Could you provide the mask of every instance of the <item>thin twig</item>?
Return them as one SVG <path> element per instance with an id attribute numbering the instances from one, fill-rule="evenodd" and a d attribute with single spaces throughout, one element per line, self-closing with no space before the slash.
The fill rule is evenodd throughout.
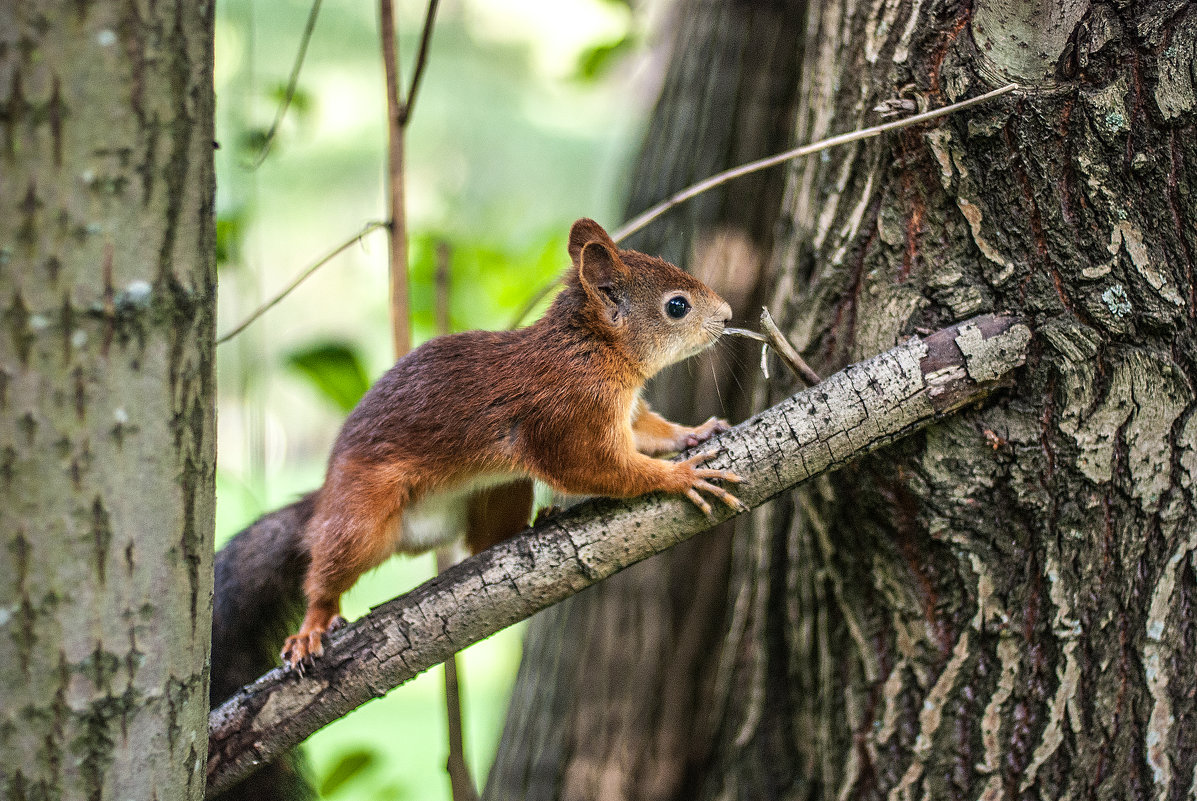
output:
<path id="1" fill-rule="evenodd" d="M 814 386 L 821 382 L 821 377 L 809 366 L 790 342 L 785 337 L 772 318 L 767 308 L 762 308 L 760 319 L 760 324 L 767 337 L 770 344 L 783 362 L 795 373 L 804 379 L 808 386 Z"/>
<path id="2" fill-rule="evenodd" d="M 512 321 L 510 328 L 517 328 L 527 316 L 557 287 L 561 284 L 561 278 L 557 277 L 539 289 L 532 297 L 519 311 Z"/>
<path id="3" fill-rule="evenodd" d="M 626 223 L 611 234 L 613 241 L 619 243 L 671 209 L 702 193 L 742 176 L 843 144 L 877 136 L 884 132 L 931 120 L 1010 92 L 1018 88 L 1018 84 L 1011 83 L 983 95 L 900 120 L 890 122 L 825 139 L 726 170 L 687 187 Z M 561 279 L 555 279 L 536 293 L 521 309 L 510 326 L 517 327 L 527 316 L 558 284 Z"/>
<path id="4" fill-rule="evenodd" d="M 840 145 L 877 136 L 884 132 L 925 122 L 1008 93 L 1018 88 L 1018 84 L 1011 83 L 983 95 L 906 118 L 832 137 L 724 171 L 683 189 L 666 200 L 644 212 L 612 233 L 612 239 L 617 242 L 638 231 L 670 209 L 708 190 L 739 177 L 797 158 L 813 154 Z"/>
<path id="5" fill-rule="evenodd" d="M 375 230 L 389 226 L 387 222 L 381 221 L 372 221 L 365 226 L 363 230 L 338 246 L 302 272 L 289 284 L 275 296 L 252 312 L 246 319 L 234 328 L 217 339 L 215 344 L 219 345 L 231 339 L 239 334 L 266 312 L 284 299 L 304 281 L 328 262 Z"/>
<path id="6" fill-rule="evenodd" d="M 409 351 L 411 342 L 409 312 L 407 231 L 405 208 L 404 163 L 404 141 L 405 127 L 402 120 L 403 104 L 399 92 L 399 73 L 394 15 L 392 0 L 380 0 L 380 32 L 386 89 L 388 145 L 387 154 L 388 209 L 392 224 L 390 231 L 389 267 L 390 282 L 389 305 L 395 358 L 399 358 Z"/>
<path id="7" fill-rule="evenodd" d="M 411 82 L 407 95 L 402 101 L 399 122 L 404 128 L 410 119 L 426 63 L 428 49 L 435 21 L 436 12 L 439 4 L 439 0 L 430 0 L 427 10 Z"/>
<path id="8" fill-rule="evenodd" d="M 456 653 L 444 661 L 445 702 L 448 739 L 448 754 L 445 765 L 451 784 L 452 801 L 477 801 L 478 794 L 465 758 L 461 698 L 461 686 Z M 450 334 L 451 266 L 451 249 L 447 241 L 439 240 L 435 247 L 436 259 L 435 279 L 436 295 L 435 311 L 437 335 Z M 442 573 L 457 562 L 455 546 L 450 545 L 437 549 L 436 554 L 437 573 Z"/>
<path id="9" fill-rule="evenodd" d="M 460 678 L 456 653 L 444 661 L 444 672 L 448 750 L 445 766 L 450 779 L 452 801 L 477 801 L 478 793 L 465 759 Z M 438 574 L 443 573 L 457 563 L 450 547 L 438 549 L 436 556 Z"/>
<path id="10" fill-rule="evenodd" d="M 266 159 L 282 121 L 292 102 L 297 86 L 299 76 L 314 29 L 321 5 L 323 0 L 313 0 L 288 81 L 284 97 L 277 110 L 276 115 L 254 160 L 244 166 L 250 170 L 256 170 Z"/>

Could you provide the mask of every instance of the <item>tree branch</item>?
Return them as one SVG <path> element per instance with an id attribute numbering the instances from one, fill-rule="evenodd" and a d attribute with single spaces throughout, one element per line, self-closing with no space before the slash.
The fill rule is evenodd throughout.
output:
<path id="1" fill-rule="evenodd" d="M 314 30 L 321 6 L 322 0 L 314 0 L 311 7 L 293 64 L 283 98 L 278 107 L 273 121 L 254 159 L 246 165 L 247 169 L 254 170 L 258 169 L 268 156 L 280 126 L 293 100 L 298 84 L 298 80 Z"/>
<path id="2" fill-rule="evenodd" d="M 413 112 L 415 101 L 425 69 L 428 50 L 434 25 L 439 0 L 430 0 L 423 26 L 415 64 L 413 70 L 413 74 L 407 95 L 403 100 L 400 115 L 400 124 L 405 127 L 408 123 Z"/>
<path id="3" fill-rule="evenodd" d="M 409 303 L 407 230 L 405 206 L 404 161 L 406 122 L 404 118 L 404 103 L 400 94 L 395 23 L 392 0 L 380 0 L 380 32 L 386 92 L 388 130 L 387 151 L 387 198 L 390 221 L 389 260 L 389 302 L 394 354 L 399 358 L 410 350 L 411 341 Z"/>
<path id="4" fill-rule="evenodd" d="M 646 226 L 661 215 L 684 202 L 717 186 L 748 174 L 841 145 L 878 136 L 885 132 L 933 120 L 1013 91 L 1018 88 L 1017 84 L 1011 83 L 982 95 L 908 117 L 880 124 L 866 129 L 856 130 L 805 145 L 723 171 L 681 190 L 670 197 L 627 222 L 611 234 L 611 238 L 617 243 Z"/>
<path id="5" fill-rule="evenodd" d="M 216 339 L 215 344 L 220 345 L 236 336 L 260 317 L 284 299 L 302 283 L 324 265 L 375 230 L 389 226 L 387 222 L 379 221 L 371 221 L 358 233 L 335 248 L 299 274 L 281 291 L 268 301 L 258 307 L 239 324 L 231 330 Z"/>
<path id="6" fill-rule="evenodd" d="M 208 797 L 219 793 L 345 713 L 407 681 L 461 649 L 567 597 L 632 564 L 660 552 L 732 516 L 730 508 L 718 507 L 713 518 L 704 518 L 685 497 L 656 494 L 634 499 L 598 499 L 582 504 L 453 567 L 334 634 L 322 658 L 305 675 L 276 669 L 236 694 L 210 715 Z M 736 491 L 751 508 L 802 482 L 911 433 L 985 395 L 1025 359 L 1031 331 L 1014 318 L 986 315 L 937 332 L 924 340 L 914 338 L 885 353 L 851 367 L 761 413 L 716 440 L 722 452 L 709 466 L 733 469 L 747 480 Z"/>

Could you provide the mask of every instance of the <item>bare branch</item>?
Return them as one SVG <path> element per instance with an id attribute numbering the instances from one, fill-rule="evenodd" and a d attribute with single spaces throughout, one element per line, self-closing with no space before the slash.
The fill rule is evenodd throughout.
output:
<path id="1" fill-rule="evenodd" d="M 793 346 L 784 336 L 773 320 L 767 308 L 762 308 L 760 319 L 760 326 L 766 337 L 766 341 L 770 344 L 781 359 L 793 372 L 802 377 L 808 386 L 816 386 L 821 380 L 817 373 L 809 366 Z"/>
<path id="2" fill-rule="evenodd" d="M 390 284 L 389 303 L 394 353 L 397 359 L 407 353 L 411 345 L 411 330 L 409 308 L 407 229 L 406 220 L 404 166 L 405 136 L 404 105 L 399 93 L 399 75 L 395 24 L 392 0 L 380 0 L 380 33 L 386 89 L 388 143 L 387 150 L 387 187 L 388 211 L 392 222 L 390 230 L 389 269 Z"/>
<path id="3" fill-rule="evenodd" d="M 629 221 L 611 234 L 612 240 L 618 243 L 642 229 L 669 210 L 707 191 L 737 178 L 795 159 L 848 143 L 877 136 L 884 132 L 931 120 L 1010 92 L 1018 88 L 1017 84 L 1012 83 L 983 95 L 906 118 L 831 137 L 723 171 L 687 187 Z M 517 327 L 560 282 L 558 278 L 544 286 L 533 295 L 517 313 L 510 327 Z"/>
<path id="4" fill-rule="evenodd" d="M 719 508 L 711 518 L 702 517 L 684 497 L 656 494 L 634 499 L 598 499 L 579 505 L 453 567 L 333 635 L 323 657 L 304 675 L 277 669 L 243 689 L 211 713 L 207 795 L 214 796 L 350 710 L 408 680 L 465 647 L 567 597 L 632 564 L 664 550 L 732 516 L 731 509 Z M 883 354 L 849 368 L 763 412 L 717 438 L 722 454 L 708 464 L 733 469 L 747 480 L 736 489 L 740 499 L 753 508 L 793 486 L 920 429 L 962 405 L 980 399 L 1024 360 L 1031 331 L 1013 318 L 985 315 L 921 339 L 914 338 Z"/>
<path id="5" fill-rule="evenodd" d="M 260 306 L 238 325 L 217 339 L 215 344 L 219 345 L 231 339 L 239 334 L 267 311 L 280 302 L 320 268 L 341 253 L 373 231 L 388 226 L 388 222 L 378 221 L 372 221 L 365 226 L 363 230 L 339 245 L 323 257 L 304 270 L 273 298 Z"/>
<path id="6" fill-rule="evenodd" d="M 265 160 L 269 153 L 279 127 L 292 102 L 298 84 L 298 80 L 321 6 L 323 0 L 313 0 L 288 81 L 284 96 L 278 108 L 274 119 L 255 158 L 246 167 L 251 170 L 256 170 Z"/>
<path id="7" fill-rule="evenodd" d="M 412 78 L 407 95 L 403 100 L 399 121 L 402 126 L 406 127 L 412 115 L 415 101 L 425 68 L 428 49 L 435 21 L 436 12 L 439 4 L 439 0 L 430 0 L 422 30 L 421 39 Z"/>
<path id="8" fill-rule="evenodd" d="M 917 124 L 941 117 L 1010 92 L 1018 88 L 1017 84 L 1011 83 L 983 95 L 902 119 L 828 138 L 724 171 L 679 191 L 668 199 L 644 212 L 611 234 L 613 240 L 618 242 L 643 228 L 670 209 L 702 193 L 739 177 L 798 158 L 810 155 L 840 145 L 877 136 L 884 132 Z"/>

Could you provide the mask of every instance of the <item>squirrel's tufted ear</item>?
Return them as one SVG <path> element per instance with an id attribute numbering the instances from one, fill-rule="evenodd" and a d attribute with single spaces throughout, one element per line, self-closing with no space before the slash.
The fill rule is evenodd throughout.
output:
<path id="1" fill-rule="evenodd" d="M 580 281 L 591 301 L 601 305 L 606 316 L 613 325 L 619 326 L 629 313 L 630 303 L 628 288 L 629 269 L 620 259 L 613 248 L 600 241 L 590 241 L 581 247 L 577 260 Z"/>
<path id="2" fill-rule="evenodd" d="M 595 242 L 603 244 L 613 251 L 617 251 L 617 247 L 603 228 L 594 220 L 587 218 L 581 218 L 575 222 L 571 228 L 569 239 L 568 250 L 574 267 L 580 269 L 580 257 L 583 249 L 588 243 Z"/>

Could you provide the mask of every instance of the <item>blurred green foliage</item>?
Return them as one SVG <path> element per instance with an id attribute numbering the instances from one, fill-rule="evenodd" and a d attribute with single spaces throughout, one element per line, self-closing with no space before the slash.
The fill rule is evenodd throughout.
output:
<path id="1" fill-rule="evenodd" d="M 337 760 L 322 778 L 319 787 L 319 792 L 321 796 L 327 797 L 334 794 L 348 781 L 375 765 L 379 758 L 377 750 L 362 748 L 347 751 L 339 755 Z"/>
<path id="2" fill-rule="evenodd" d="M 348 414 L 369 387 L 369 381 L 358 350 L 346 342 L 325 341 L 291 352 L 286 359 L 286 364 L 300 373 L 344 414 Z"/>
<path id="3" fill-rule="evenodd" d="M 417 343 L 436 333 L 436 248 L 449 247 L 449 323 L 454 330 L 503 327 L 566 266 L 567 227 L 580 215 L 615 225 L 625 167 L 647 110 L 645 88 L 628 86 L 628 78 L 643 41 L 627 0 L 462 0 L 442 4 L 421 92 L 406 145 L 412 324 Z M 308 0 L 224 0 L 217 5 L 217 256 L 220 272 L 219 332 L 228 331 L 307 266 L 384 214 L 385 109 L 375 3 L 354 0 L 325 0 L 294 98 L 260 167 L 251 169 L 274 119 L 309 10 Z M 379 230 L 348 249 L 240 335 L 218 349 L 219 410 L 218 543 L 266 511 L 319 485 L 335 430 L 371 380 L 390 365 L 385 233 Z M 442 673 L 437 669 L 314 734 L 304 746 L 319 790 L 328 799 L 448 799 Z M 519 653 L 519 627 L 470 648 L 461 656 L 466 752 L 476 780 L 483 783 L 500 734 Z M 430 577 L 433 559 L 426 557 L 393 559 L 363 578 L 342 602 L 349 619 Z M 425 3 L 399 0 L 400 75 L 409 76 Z"/>

